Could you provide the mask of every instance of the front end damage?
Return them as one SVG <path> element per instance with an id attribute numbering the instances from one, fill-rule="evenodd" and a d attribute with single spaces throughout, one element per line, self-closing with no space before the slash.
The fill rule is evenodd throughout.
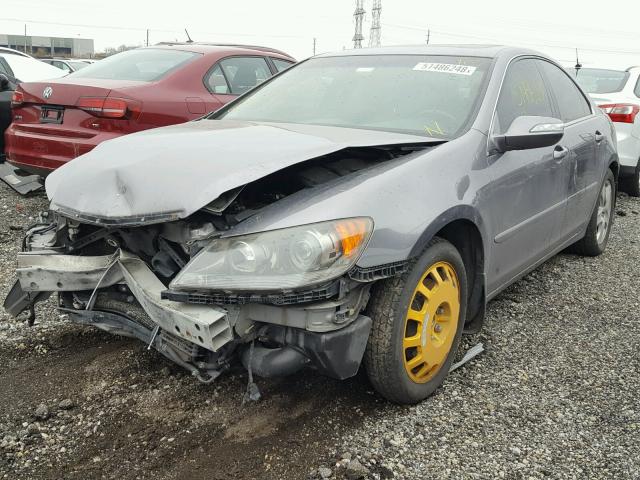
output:
<path id="1" fill-rule="evenodd" d="M 402 271 L 403 265 L 387 265 L 380 269 L 359 270 L 354 264 L 365 246 L 373 227 L 372 220 L 363 217 L 289 229 L 289 238 L 272 240 L 270 231 L 246 236 L 235 244 L 233 255 L 244 254 L 239 260 L 219 251 L 236 237 L 225 237 L 225 232 L 283 198 L 400 156 L 377 150 L 343 154 L 334 159 L 339 168 L 332 169 L 326 159 L 286 169 L 224 194 L 185 219 L 152 217 L 111 222 L 53 206 L 26 234 L 22 252 L 18 255 L 17 280 L 5 301 L 5 309 L 14 317 L 27 310 L 34 312 L 34 304 L 57 292 L 59 309 L 75 322 L 140 340 L 189 371 L 201 382 L 212 382 L 234 362 L 240 361 L 249 371 L 263 377 L 288 375 L 308 366 L 333 378 L 343 379 L 356 375 L 362 359 L 371 327 L 371 320 L 363 314 L 373 281 Z M 233 283 L 243 275 L 232 275 L 224 270 L 229 262 L 239 262 L 238 272 L 245 270 L 255 288 Z M 308 238 L 311 246 L 318 244 L 318 255 L 290 240 Z M 289 259 L 287 266 L 279 265 L 280 244 L 284 245 Z M 322 269 L 335 269 L 335 273 L 323 277 Z M 306 270 L 295 262 L 315 266 Z M 302 274 L 289 273 L 297 265 Z M 247 244 L 253 242 L 253 250 L 247 253 Z"/>
<path id="2" fill-rule="evenodd" d="M 307 365 L 328 376 L 343 379 L 355 375 L 363 355 L 372 321 L 360 313 L 368 297 L 368 285 L 344 278 L 305 291 L 256 294 L 238 294 L 173 291 L 167 287 L 171 279 L 188 260 L 182 248 L 163 237 L 164 230 L 177 228 L 175 224 L 123 230 L 115 228 L 102 229 L 82 224 L 75 224 L 67 219 L 50 213 L 50 223 L 44 222 L 28 231 L 24 244 L 24 251 L 18 254 L 17 280 L 5 301 L 5 309 L 12 315 L 17 316 L 54 292 L 58 294 L 58 306 L 73 322 L 96 327 L 115 334 L 136 338 L 188 370 L 201 382 L 212 382 L 237 358 L 259 376 L 268 377 L 291 374 Z M 160 245 L 157 252 L 145 250 L 140 238 L 148 240 L 146 247 Z M 72 241 L 69 235 L 75 229 L 79 237 Z"/>

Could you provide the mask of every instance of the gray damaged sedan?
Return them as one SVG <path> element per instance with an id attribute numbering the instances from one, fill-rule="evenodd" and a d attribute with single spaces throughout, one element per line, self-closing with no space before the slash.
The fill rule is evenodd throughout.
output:
<path id="1" fill-rule="evenodd" d="M 535 52 L 505 47 L 440 46 L 369 49 L 317 56 L 288 69 L 222 109 L 198 121 L 138 133 L 106 142 L 51 174 L 45 182 L 51 208 L 27 234 L 18 260 L 17 280 L 4 305 L 15 316 L 35 305 L 56 291 L 60 308 L 72 321 L 140 339 L 205 382 L 211 382 L 238 360 L 254 375 L 266 377 L 290 374 L 307 367 L 340 380 L 355 375 L 362 364 L 376 390 L 393 402 L 414 403 L 430 395 L 446 378 L 463 333 L 480 329 L 488 299 L 567 246 L 584 255 L 598 255 L 606 248 L 613 217 L 618 166 L 613 126 L 557 63 Z"/>

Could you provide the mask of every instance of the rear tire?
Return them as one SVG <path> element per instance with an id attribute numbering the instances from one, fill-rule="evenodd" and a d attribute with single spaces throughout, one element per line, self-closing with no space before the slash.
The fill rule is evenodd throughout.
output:
<path id="1" fill-rule="evenodd" d="M 584 256 L 597 256 L 604 252 L 607 245 L 615 213 L 616 189 L 615 179 L 612 171 L 608 169 L 602 184 L 599 195 L 590 220 L 585 236 L 575 244 L 573 250 L 577 253 Z"/>
<path id="2" fill-rule="evenodd" d="M 404 404 L 417 403 L 432 394 L 444 381 L 457 350 L 464 326 L 468 294 L 465 266 L 457 249 L 446 240 L 434 238 L 423 253 L 403 275 L 378 282 L 373 288 L 367 311 L 374 322 L 365 354 L 364 363 L 369 379 L 376 390 L 389 401 Z"/>
<path id="3" fill-rule="evenodd" d="M 624 177 L 620 179 L 621 189 L 633 197 L 640 197 L 640 164 L 636 167 L 635 172 L 632 176 L 628 177 Z"/>

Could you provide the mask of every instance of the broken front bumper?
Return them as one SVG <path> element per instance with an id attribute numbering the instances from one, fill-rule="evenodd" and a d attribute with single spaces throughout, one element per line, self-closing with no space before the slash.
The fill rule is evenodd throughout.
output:
<path id="1" fill-rule="evenodd" d="M 96 256 L 63 255 L 52 250 L 25 251 L 18 255 L 17 282 L 5 301 L 5 310 L 15 316 L 57 291 L 63 298 L 70 298 L 82 291 L 85 299 L 79 307 L 69 308 L 71 302 L 61 302 L 62 309 L 74 322 L 94 326 L 113 333 L 135 337 L 147 343 L 200 378 L 216 378 L 220 365 L 226 364 L 229 352 L 238 346 L 245 366 L 251 366 L 260 376 L 274 376 L 290 373 L 305 365 L 312 365 L 323 374 L 337 378 L 346 378 L 356 374 L 363 356 L 371 326 L 370 318 L 358 314 L 367 292 L 363 289 L 350 293 L 346 299 L 283 307 L 262 304 L 226 305 L 202 305 L 180 302 L 162 297 L 166 288 L 140 257 L 118 250 L 114 255 Z M 145 319 L 141 322 L 125 311 L 112 311 L 95 303 L 98 295 L 110 288 L 129 293 L 136 299 L 127 300 L 140 309 Z M 256 341 L 255 356 L 250 358 L 246 355 L 248 342 Z M 200 347 L 211 353 L 202 355 L 203 351 L 194 347 Z M 260 341 L 275 347 L 262 347 Z"/>
<path id="2" fill-rule="evenodd" d="M 39 292 L 65 292 L 92 291 L 122 283 L 126 284 L 140 305 L 153 322 L 161 328 L 188 341 L 215 352 L 234 338 L 227 317 L 227 311 L 214 306 L 201 306 L 181 303 L 161 299 L 161 292 L 166 288 L 144 262 L 135 256 L 119 250 L 113 256 L 97 256 L 93 257 L 52 254 L 44 252 L 23 252 L 18 255 L 18 267 L 16 273 L 21 290 L 27 295 L 32 297 Z M 19 292 L 13 291 L 10 300 L 5 301 L 5 307 L 10 314 L 17 315 L 21 303 L 16 301 Z M 91 299 L 86 309 L 91 311 Z"/>

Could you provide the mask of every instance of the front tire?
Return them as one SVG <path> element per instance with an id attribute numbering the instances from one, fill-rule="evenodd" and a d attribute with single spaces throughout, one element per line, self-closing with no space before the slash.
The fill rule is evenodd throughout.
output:
<path id="1" fill-rule="evenodd" d="M 607 245 L 615 213 L 616 185 L 614 176 L 612 171 L 608 169 L 601 187 L 597 202 L 594 208 L 585 236 L 575 244 L 575 249 L 576 253 L 586 256 L 597 256 L 604 252 Z"/>
<path id="2" fill-rule="evenodd" d="M 403 275 L 379 282 L 374 286 L 367 310 L 374 322 L 365 354 L 364 363 L 371 383 L 380 394 L 392 402 L 407 404 L 417 403 L 432 394 L 444 381 L 457 350 L 464 326 L 468 294 L 466 271 L 460 254 L 451 243 L 437 237 L 429 243 L 424 252 Z"/>

